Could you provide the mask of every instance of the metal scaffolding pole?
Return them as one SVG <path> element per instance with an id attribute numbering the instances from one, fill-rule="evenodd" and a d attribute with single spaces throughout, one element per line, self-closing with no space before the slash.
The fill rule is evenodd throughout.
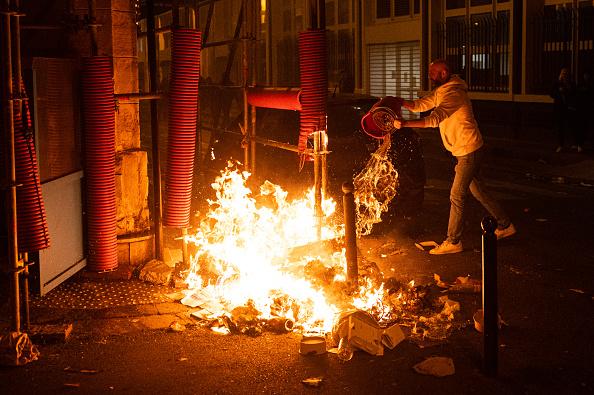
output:
<path id="1" fill-rule="evenodd" d="M 3 167 L 5 171 L 6 205 L 6 213 L 8 228 L 8 260 L 12 295 L 11 305 L 12 315 L 11 330 L 19 333 L 21 328 L 19 280 L 20 266 L 18 250 L 17 227 L 16 186 L 15 151 L 13 108 L 14 101 L 13 96 L 13 91 L 11 22 L 10 1 L 6 0 L 2 12 L 2 24 L 3 78 L 3 90 L 2 94 L 4 111 L 4 134 L 2 139 L 5 150 Z"/>

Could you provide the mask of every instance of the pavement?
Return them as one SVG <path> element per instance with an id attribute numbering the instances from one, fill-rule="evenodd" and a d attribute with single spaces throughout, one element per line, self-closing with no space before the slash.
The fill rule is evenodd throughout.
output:
<path id="1" fill-rule="evenodd" d="M 500 305 L 510 329 L 504 329 L 500 343 L 500 377 L 496 380 L 481 374 L 482 336 L 472 328 L 472 315 L 481 305 L 480 294 L 461 295 L 463 328 L 445 343 L 425 348 L 406 342 L 381 358 L 357 352 L 352 361 L 343 363 L 330 356 L 314 360 L 298 356 L 298 335 L 265 335 L 256 339 L 240 336 L 220 337 L 201 327 L 190 314 L 193 310 L 179 303 L 179 290 L 137 280 L 99 280 L 77 275 L 46 296 L 32 298 L 31 319 L 33 325 L 68 332 L 64 337 L 36 337 L 42 353 L 41 360 L 17 369 L 0 369 L 1 387 L 15 393 L 59 393 L 69 389 L 86 394 L 113 391 L 124 393 L 154 392 L 165 393 L 304 393 L 312 391 L 330 393 L 516 393 L 529 394 L 594 392 L 592 361 L 592 283 L 594 255 L 576 252 L 591 240 L 585 230 L 593 216 L 588 196 L 594 196 L 594 151 L 589 144 L 583 153 L 567 152 L 555 153 L 551 139 L 538 143 L 506 139 L 487 132 L 484 137 L 489 155 L 486 171 L 497 195 L 510 209 L 512 217 L 522 234 L 502 243 L 499 253 Z M 434 130 L 419 130 L 428 166 L 425 211 L 418 219 L 379 224 L 373 234 L 358 241 L 360 252 L 367 259 L 376 263 L 385 274 L 420 284 L 432 284 L 434 272 L 451 282 L 459 275 L 481 279 L 481 238 L 478 226 L 483 213 L 475 204 L 470 206 L 464 253 L 453 256 L 433 257 L 415 247 L 413 242 L 425 240 L 441 241 L 447 220 L 448 164 L 450 160 Z M 451 356 L 456 363 L 456 375 L 443 379 L 419 375 L 411 370 L 412 365 L 431 355 Z M 303 378 L 324 376 L 324 384 L 319 388 L 309 388 L 300 383 Z M 8 322 L 7 306 L 3 305 L 0 323 L 4 332 Z M 92 378 L 80 372 L 90 365 L 100 373 Z M 526 247 L 546 244 L 541 250 Z"/>

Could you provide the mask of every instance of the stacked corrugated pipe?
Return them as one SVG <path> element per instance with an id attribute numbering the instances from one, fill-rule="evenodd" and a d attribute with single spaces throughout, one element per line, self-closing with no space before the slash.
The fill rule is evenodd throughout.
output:
<path id="1" fill-rule="evenodd" d="M 189 227 L 196 138 L 196 123 L 198 112 L 198 94 L 200 71 L 201 32 L 194 29 L 174 29 L 172 37 L 172 64 L 169 95 L 169 121 L 167 177 L 165 216 L 164 225 L 174 227 L 185 228 Z"/>
<path id="2" fill-rule="evenodd" d="M 299 55 L 300 77 L 302 91 L 301 95 L 300 132 L 298 146 L 300 152 L 304 152 L 307 147 L 307 139 L 310 134 L 316 131 L 326 130 L 327 90 L 327 67 L 326 34 L 324 29 L 310 29 L 306 31 L 299 32 Z"/>
<path id="3" fill-rule="evenodd" d="M 17 188 L 17 220 L 18 248 L 19 252 L 32 252 L 41 250 L 49 247 L 50 243 L 49 233 L 44 204 L 42 194 L 35 146 L 31 129 L 31 121 L 28 103 L 24 86 L 20 87 L 22 107 L 18 101 L 14 101 L 14 110 L 13 114 L 15 139 L 15 169 Z"/>
<path id="4" fill-rule="evenodd" d="M 112 61 L 110 57 L 104 56 L 95 56 L 83 59 L 82 81 L 83 93 L 84 139 L 86 194 L 87 240 L 88 270 L 99 272 L 115 270 L 118 266 L 117 257 L 116 208 L 115 161 L 115 106 Z"/>

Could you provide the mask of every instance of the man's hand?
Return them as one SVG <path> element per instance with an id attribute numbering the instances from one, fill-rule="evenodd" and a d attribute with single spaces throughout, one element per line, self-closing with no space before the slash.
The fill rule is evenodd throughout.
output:
<path id="1" fill-rule="evenodd" d="M 404 125 L 404 121 L 399 119 L 395 119 L 393 122 L 393 126 L 397 129 L 401 129 Z"/>

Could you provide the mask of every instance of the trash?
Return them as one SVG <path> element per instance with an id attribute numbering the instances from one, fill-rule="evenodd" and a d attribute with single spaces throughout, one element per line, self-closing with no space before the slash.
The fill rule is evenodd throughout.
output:
<path id="1" fill-rule="evenodd" d="M 474 326 L 477 331 L 481 333 L 483 333 L 484 323 L 484 316 L 483 311 L 484 310 L 480 309 L 475 312 L 473 316 Z M 501 329 L 502 325 L 502 324 L 506 324 L 498 313 L 498 328 Z"/>
<path id="2" fill-rule="evenodd" d="M 181 324 L 177 321 L 173 321 L 169 326 L 169 330 L 172 332 L 182 332 L 186 330 L 186 326 L 182 324 Z"/>
<path id="3" fill-rule="evenodd" d="M 480 293 L 482 289 L 482 281 L 474 279 L 470 279 L 470 277 L 457 277 L 457 278 L 454 284 L 452 284 L 448 290 L 448 292 L 455 293 Z"/>
<path id="4" fill-rule="evenodd" d="M 71 388 L 78 388 L 80 387 L 80 383 L 63 383 L 64 387 Z"/>
<path id="5" fill-rule="evenodd" d="M 421 242 L 415 243 L 415 246 L 421 250 L 424 251 L 428 251 L 438 246 L 438 243 L 434 241 L 423 241 Z"/>
<path id="6" fill-rule="evenodd" d="M 212 314 L 212 313 L 205 309 L 201 309 L 190 314 L 191 316 L 200 320 L 211 320 L 217 317 Z"/>
<path id="7" fill-rule="evenodd" d="M 412 367 L 418 373 L 426 375 L 432 375 L 438 377 L 443 377 L 455 374 L 455 369 L 453 361 L 451 358 L 443 357 L 430 357 Z"/>
<path id="8" fill-rule="evenodd" d="M 441 288 L 448 288 L 449 286 L 448 284 L 442 281 L 440 276 L 439 275 L 434 273 L 434 280 L 436 281 L 436 285 Z"/>
<path id="9" fill-rule="evenodd" d="M 273 332 L 279 333 L 283 333 L 292 332 L 294 328 L 295 324 L 293 320 L 281 317 L 273 317 L 275 318 L 268 319 L 265 324 L 266 328 L 267 329 Z"/>
<path id="10" fill-rule="evenodd" d="M 100 371 L 93 369 L 82 369 L 78 370 L 74 369 L 69 366 L 65 368 L 64 367 L 64 372 L 71 373 L 91 374 L 96 374 Z"/>
<path id="11" fill-rule="evenodd" d="M 337 351 L 337 355 L 339 359 L 345 362 L 351 360 L 354 354 L 354 351 L 352 347 L 349 342 L 349 340 L 345 338 L 341 338 L 338 345 Z"/>
<path id="12" fill-rule="evenodd" d="M 299 353 L 302 355 L 320 355 L 326 353 L 326 339 L 322 336 L 312 336 L 304 335 L 301 340 L 300 345 Z"/>
<path id="13" fill-rule="evenodd" d="M 50 344 L 63 343 L 67 342 L 73 329 L 73 323 L 67 324 L 52 324 L 34 325 L 30 325 L 28 333 L 31 340 L 34 344 Z"/>
<path id="14" fill-rule="evenodd" d="M 549 220 L 545 218 L 536 218 L 535 220 L 538 222 L 546 222 Z"/>
<path id="15" fill-rule="evenodd" d="M 324 377 L 311 377 L 313 378 L 309 378 L 302 380 L 302 383 L 308 386 L 314 387 L 318 387 L 322 384 L 323 378 Z"/>
<path id="16" fill-rule="evenodd" d="M 368 313 L 361 310 L 351 311 L 341 314 L 334 327 L 332 333 L 333 339 L 335 343 L 339 343 L 341 339 L 346 338 L 351 346 L 367 352 L 372 355 L 383 355 L 382 336 L 383 331 L 375 319 Z"/>
<path id="17" fill-rule="evenodd" d="M 40 353 L 35 345 L 31 341 L 26 333 L 10 332 L 8 334 L 0 337 L 0 365 L 7 366 L 21 366 L 38 359 Z"/>
<path id="18" fill-rule="evenodd" d="M 179 362 L 187 361 L 189 359 L 186 357 L 181 357 L 176 360 Z"/>
<path id="19" fill-rule="evenodd" d="M 168 266 L 167 264 L 162 261 L 155 259 L 153 259 L 143 266 L 141 270 L 140 269 L 139 279 L 143 281 L 149 282 L 158 285 L 168 285 L 172 277 L 173 267 Z"/>
<path id="20" fill-rule="evenodd" d="M 570 291 L 581 294 L 585 294 L 585 291 L 584 291 L 580 289 L 569 289 L 569 291 Z"/>
<path id="21" fill-rule="evenodd" d="M 405 339 L 405 336 L 399 324 L 395 324 L 384 330 L 381 337 L 383 345 L 390 349 L 394 349 L 397 345 Z"/>

